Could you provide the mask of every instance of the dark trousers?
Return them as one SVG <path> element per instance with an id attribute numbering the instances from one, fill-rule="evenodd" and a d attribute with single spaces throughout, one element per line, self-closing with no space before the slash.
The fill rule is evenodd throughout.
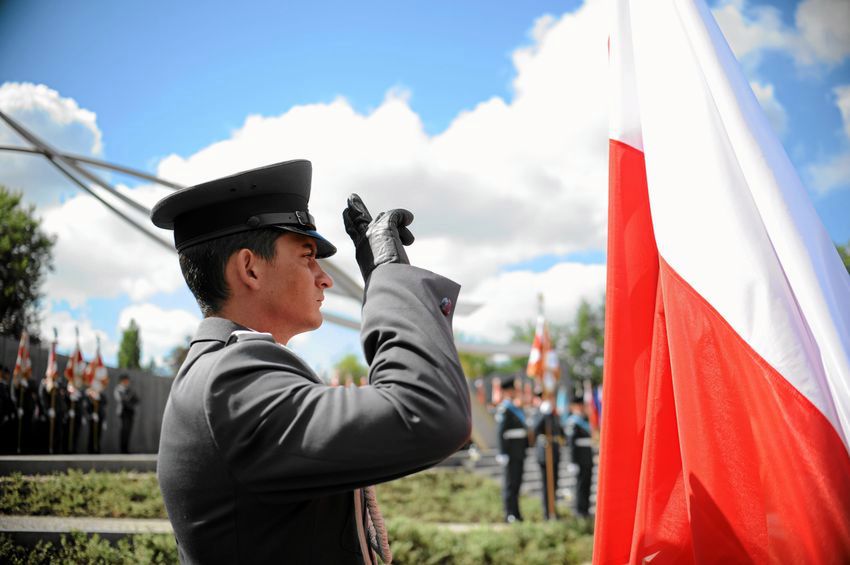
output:
<path id="1" fill-rule="evenodd" d="M 575 487 L 576 509 L 577 516 L 585 517 L 589 515 L 590 501 L 589 502 L 591 488 L 593 459 L 591 448 L 577 448 L 574 461 L 578 465 L 579 469 Z"/>
<path id="2" fill-rule="evenodd" d="M 522 482 L 523 469 L 524 463 L 524 456 L 519 456 L 511 455 L 504 470 L 504 479 L 502 492 L 506 518 L 511 515 L 520 520 L 522 519 L 519 507 L 519 493 Z"/>
<path id="3" fill-rule="evenodd" d="M 88 444 L 88 453 L 97 454 L 101 453 L 101 448 L 103 437 L 103 424 L 102 420 L 96 420 L 90 417 L 88 424 L 89 429 Z"/>
<path id="4" fill-rule="evenodd" d="M 121 415 L 120 447 L 121 453 L 129 453 L 129 445 L 133 422 L 134 414 L 131 412 L 124 411 Z"/>
<path id="5" fill-rule="evenodd" d="M 548 490 L 547 467 L 545 461 L 541 463 L 538 459 L 541 474 L 542 486 L 541 492 L 542 496 L 542 505 L 544 518 L 548 520 L 550 518 L 548 498 Z M 559 457 L 556 445 L 553 452 L 552 478 L 553 490 L 554 494 L 553 499 L 553 503 L 557 501 L 558 473 Z M 557 511 L 553 506 L 551 518 L 557 518 Z"/>
<path id="6" fill-rule="evenodd" d="M 80 443 L 80 435 L 86 430 L 81 430 L 81 414 L 76 402 L 72 405 L 73 413 L 73 417 L 69 411 L 66 421 L 63 423 L 64 429 L 63 434 L 64 438 L 63 441 L 66 453 L 77 454 Z"/>

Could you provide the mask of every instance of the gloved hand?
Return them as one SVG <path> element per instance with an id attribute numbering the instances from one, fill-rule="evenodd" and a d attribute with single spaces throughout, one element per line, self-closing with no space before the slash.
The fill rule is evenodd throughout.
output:
<path id="1" fill-rule="evenodd" d="M 497 463 L 501 466 L 506 466 L 508 462 L 509 457 L 505 454 L 501 454 L 501 453 L 496 455 L 495 459 Z"/>
<path id="2" fill-rule="evenodd" d="M 404 246 L 413 243 L 414 237 L 407 227 L 413 220 L 413 215 L 410 211 L 402 209 L 393 209 L 387 212 L 381 212 L 374 220 L 358 194 L 351 194 L 348 199 L 347 207 L 343 212 L 343 218 L 346 230 L 355 245 L 357 261 L 364 279 L 367 283 L 371 273 L 377 266 L 389 263 L 410 264 Z"/>

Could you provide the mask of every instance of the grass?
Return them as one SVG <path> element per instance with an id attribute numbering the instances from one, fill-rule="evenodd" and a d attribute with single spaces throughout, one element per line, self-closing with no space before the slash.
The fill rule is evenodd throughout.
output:
<path id="1" fill-rule="evenodd" d="M 557 522 L 544 522 L 538 497 L 521 497 L 521 507 L 527 522 L 495 530 L 487 525 L 502 522 L 501 492 L 499 482 L 459 470 L 435 469 L 378 486 L 377 495 L 387 523 L 396 563 L 436 563 L 453 565 L 480 564 L 544 564 L 589 562 L 592 551 L 591 525 L 562 513 L 566 518 Z M 167 518 L 154 473 L 105 473 L 69 471 L 62 474 L 39 476 L 14 475 L 0 478 L 0 513 L 10 515 L 46 515 L 64 517 Z M 77 533 L 64 536 L 59 544 L 42 542 L 35 548 L 18 547 L 8 536 L 0 536 L 0 563 L 177 563 L 176 545 L 172 536 L 151 534 L 131 536 L 113 544 L 95 536 Z M 481 524 L 479 528 L 458 532 L 442 527 L 441 523 Z"/>
<path id="2" fill-rule="evenodd" d="M 67 473 L 38 476 L 26 476 L 18 474 L 0 478 L 0 513 L 14 515 L 38 515 L 66 517 L 135 518 L 167 518 L 155 474 L 151 473 L 86 473 L 70 469 Z"/>

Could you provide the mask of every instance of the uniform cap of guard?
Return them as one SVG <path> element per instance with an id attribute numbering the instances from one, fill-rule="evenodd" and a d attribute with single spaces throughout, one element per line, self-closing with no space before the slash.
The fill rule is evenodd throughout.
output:
<path id="1" fill-rule="evenodd" d="M 512 375 L 506 375 L 501 377 L 500 382 L 501 388 L 502 390 L 511 389 L 515 389 L 518 381 L 519 377 Z"/>
<path id="2" fill-rule="evenodd" d="M 311 187 L 312 167 L 310 161 L 298 159 L 265 166 L 178 190 L 156 203 L 151 212 L 151 220 L 157 227 L 174 230 L 175 245 L 178 251 L 206 241 L 242 232 L 263 228 L 270 228 L 303 234 L 316 240 L 318 258 L 325 258 L 335 254 L 336 248 L 316 231 L 315 223 L 308 210 Z"/>

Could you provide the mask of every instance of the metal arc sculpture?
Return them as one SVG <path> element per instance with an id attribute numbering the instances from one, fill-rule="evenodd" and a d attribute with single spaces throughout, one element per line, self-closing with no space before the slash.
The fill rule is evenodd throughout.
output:
<path id="1" fill-rule="evenodd" d="M 92 188 L 86 181 L 96 186 L 146 218 L 150 216 L 150 209 L 121 192 L 106 181 L 82 166 L 87 165 L 127 175 L 175 190 L 185 188 L 179 184 L 165 180 L 139 170 L 88 157 L 61 152 L 49 145 L 7 114 L 0 110 L 0 118 L 33 147 L 0 146 L 0 150 L 42 156 L 71 182 L 94 198 L 132 227 L 163 248 L 176 252 L 173 243 L 159 236 L 146 225 L 133 218 Z M 324 259 L 323 268 L 333 277 L 334 285 L 330 292 L 358 301 L 362 300 L 363 286 L 335 265 L 331 259 Z M 520 343 L 498 344 L 461 342 L 457 341 L 458 351 L 485 355 L 499 353 L 511 356 L 528 355 L 529 345 Z M 359 330 L 361 322 L 333 313 L 322 313 L 329 322 L 344 327 Z M 481 306 L 476 304 L 460 304 L 458 310 L 466 315 Z"/>

